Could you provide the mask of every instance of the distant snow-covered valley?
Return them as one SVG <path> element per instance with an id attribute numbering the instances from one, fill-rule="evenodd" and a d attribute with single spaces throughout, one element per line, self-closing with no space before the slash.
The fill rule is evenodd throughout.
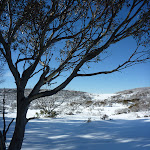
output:
<path id="1" fill-rule="evenodd" d="M 136 88 L 138 89 L 133 89 L 120 92 L 113 94 L 91 94 L 83 92 L 75 91 L 71 91 L 65 90 L 61 91 L 55 95 L 53 96 L 47 97 L 33 101 L 30 106 L 27 116 L 28 117 L 49 118 L 61 118 L 82 119 L 82 117 L 88 119 L 96 120 L 121 119 L 133 119 L 150 117 L 150 88 Z M 0 92 L 0 97 L 1 101 L 0 102 L 1 104 L 0 111 L 2 111 L 2 100 L 5 94 L 6 106 L 6 110 L 7 112 L 6 116 L 10 117 L 14 117 L 14 116 L 16 112 L 16 89 L 5 89 L 5 93 L 3 89 L 1 89 Z M 26 96 L 30 92 L 30 88 L 29 90 L 26 90 Z"/>

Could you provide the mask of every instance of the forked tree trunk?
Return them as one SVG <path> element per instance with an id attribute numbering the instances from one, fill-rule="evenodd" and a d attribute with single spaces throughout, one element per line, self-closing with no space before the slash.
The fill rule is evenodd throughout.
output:
<path id="1" fill-rule="evenodd" d="M 12 139 L 8 148 L 8 150 L 20 150 L 22 146 L 23 141 L 25 132 L 25 128 L 27 121 L 26 115 L 27 113 L 28 107 L 27 103 L 27 99 L 23 98 L 25 97 L 20 98 L 19 96 L 21 96 L 19 92 L 17 95 L 17 114 L 15 128 L 14 133 Z"/>

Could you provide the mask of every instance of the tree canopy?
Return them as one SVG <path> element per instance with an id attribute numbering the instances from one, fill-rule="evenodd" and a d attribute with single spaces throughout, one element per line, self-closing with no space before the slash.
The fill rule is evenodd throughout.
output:
<path id="1" fill-rule="evenodd" d="M 134 50 L 130 58 L 125 62 L 112 70 L 101 71 L 99 70 L 95 73 L 87 73 L 83 74 L 80 70 L 85 63 L 90 64 L 90 62 L 101 62 L 101 57 L 107 50 L 109 46 L 129 36 L 133 36 L 139 45 L 147 46 L 149 43 L 150 12 L 149 8 L 150 4 L 149 0 L 115 0 L 111 1 L 103 0 L 88 0 L 90 1 L 83 0 L 52 0 L 48 1 L 44 0 L 1 0 L 0 21 L 0 46 L 1 52 L 5 58 L 12 73 L 15 79 L 16 85 L 25 88 L 29 79 L 37 74 L 41 75 L 38 81 L 35 85 L 30 95 L 31 100 L 43 96 L 51 95 L 64 88 L 74 77 L 81 76 L 88 76 L 111 73 L 122 69 L 133 64 L 146 61 L 149 57 L 145 51 L 139 52 L 138 49 Z M 71 72 L 67 78 L 58 86 L 50 91 L 39 94 L 39 90 L 43 85 L 47 84 L 51 85 L 53 81 L 68 71 Z M 22 66 L 22 70 L 17 66 Z M 12 56 L 16 54 L 16 58 Z"/>

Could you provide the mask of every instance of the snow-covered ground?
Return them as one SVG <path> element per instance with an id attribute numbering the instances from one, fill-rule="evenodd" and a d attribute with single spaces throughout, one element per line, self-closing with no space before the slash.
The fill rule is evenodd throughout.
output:
<path id="1" fill-rule="evenodd" d="M 56 119 L 55 119 L 43 119 L 31 122 L 27 126 L 25 138 L 22 150 L 42 150 L 40 149 L 49 150 L 150 150 L 150 120 L 146 119 L 136 120 L 122 120 L 100 121 L 94 121 L 87 123 L 85 121 L 81 120 Z"/>
<path id="2" fill-rule="evenodd" d="M 79 150 L 150 150 L 150 119 L 124 120 L 126 119 L 118 120 L 110 120 L 104 121 L 100 120 L 88 122 L 82 118 L 82 120 L 72 118 L 72 120 L 67 118 L 47 119 L 42 119 L 34 120 L 28 123 L 26 129 L 26 133 L 24 138 L 24 142 L 21 150 Z M 9 132 L 7 141 L 8 143 L 12 134 L 13 128 L 12 126 Z M 11 119 L 9 118 L 6 120 L 8 121 Z"/>
<path id="3" fill-rule="evenodd" d="M 40 119 L 31 120 L 27 125 L 22 150 L 84 150 L 150 150 L 150 116 L 149 101 L 150 96 L 148 91 L 146 97 L 144 93 L 140 93 L 138 89 L 136 93 L 129 91 L 125 91 L 128 93 L 106 94 L 91 94 L 85 93 L 85 95 L 81 95 L 84 93 L 80 93 L 79 96 L 74 96 L 78 93 L 70 94 L 70 99 L 65 101 L 54 110 L 57 112 L 59 112 L 56 118 L 46 118 L 41 115 Z M 6 117 L 7 125 L 11 120 L 11 118 L 15 118 L 15 109 L 11 112 L 11 108 L 8 104 Z M 29 110 L 27 116 L 28 118 L 36 116 L 36 112 L 40 113 L 40 109 L 36 109 L 32 106 Z M 11 127 L 8 133 L 7 137 L 7 141 L 9 144 L 13 132 L 15 121 Z M 2 130 L 3 124 L 2 115 L 0 115 L 0 130 Z M 137 103 L 143 106 L 141 107 L 137 107 Z M 136 98 L 135 95 L 140 95 Z M 59 95 L 56 97 L 59 99 Z M 87 97 L 90 95 L 91 98 Z"/>

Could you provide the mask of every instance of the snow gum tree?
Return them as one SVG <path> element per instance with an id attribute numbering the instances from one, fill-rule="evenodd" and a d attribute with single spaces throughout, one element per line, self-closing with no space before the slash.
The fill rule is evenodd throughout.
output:
<path id="1" fill-rule="evenodd" d="M 121 70 L 134 64 L 145 62 L 150 59 L 148 46 L 149 44 L 150 20 L 150 0 L 68 0 L 0 0 L 0 53 L 5 60 L 15 80 L 17 91 L 17 114 L 14 132 L 8 150 L 20 150 L 22 145 L 25 131 L 25 127 L 27 123 L 31 118 L 27 118 L 26 116 L 28 109 L 30 103 L 36 99 L 47 96 L 51 96 L 66 87 L 74 78 L 82 76 L 90 76 L 102 74 L 107 74 Z M 113 70 L 97 70 L 97 72 L 92 72 L 86 71 L 92 62 L 101 63 L 102 57 L 107 52 L 109 55 L 109 47 L 114 44 L 130 36 L 132 36 L 137 42 L 137 48 L 133 50 L 131 55 L 122 64 L 118 64 Z M 25 97 L 25 89 L 32 78 L 36 78 L 36 83 L 33 83 L 33 87 L 29 95 Z M 40 91 L 41 87 L 46 84 L 50 86 L 53 84 L 50 90 Z M 138 49 L 144 46 L 145 50 Z M 83 72 L 83 68 L 87 69 Z"/>

